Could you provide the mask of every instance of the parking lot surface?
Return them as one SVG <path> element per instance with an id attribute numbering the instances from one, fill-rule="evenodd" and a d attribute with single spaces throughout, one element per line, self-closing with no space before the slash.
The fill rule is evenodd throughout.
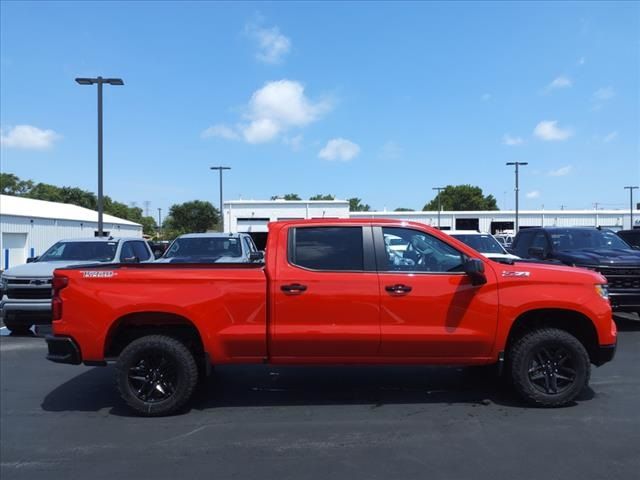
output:
<path id="1" fill-rule="evenodd" d="M 0 336 L 0 462 L 1 479 L 116 479 L 208 478 L 261 479 L 480 479 L 637 479 L 640 466 L 640 322 L 621 319 L 618 353 L 613 362 L 593 371 L 591 386 L 574 405 L 559 409 L 539 409 L 524 407 L 511 392 L 483 369 L 404 367 L 349 367 L 317 368 L 253 366 L 219 368 L 203 386 L 191 408 L 180 415 L 164 418 L 133 417 L 120 399 L 114 385 L 112 367 L 73 367 L 45 361 L 46 345 L 40 337 Z"/>

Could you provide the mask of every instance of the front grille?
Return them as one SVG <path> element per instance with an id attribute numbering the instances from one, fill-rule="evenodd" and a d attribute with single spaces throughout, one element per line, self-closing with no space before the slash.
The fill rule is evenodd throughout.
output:
<path id="1" fill-rule="evenodd" d="M 607 278 L 610 291 L 640 291 L 640 268 L 618 267 L 596 267 L 597 271 Z"/>
<path id="2" fill-rule="evenodd" d="M 52 288 L 13 288 L 9 287 L 6 292 L 7 298 L 12 299 L 24 300 L 35 299 L 52 299 Z"/>

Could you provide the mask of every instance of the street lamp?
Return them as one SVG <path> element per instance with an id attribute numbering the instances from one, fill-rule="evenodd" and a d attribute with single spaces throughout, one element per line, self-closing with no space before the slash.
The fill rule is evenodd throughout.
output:
<path id="1" fill-rule="evenodd" d="M 441 225 L 441 199 L 440 192 L 446 188 L 444 187 L 433 187 L 432 190 L 434 190 L 438 191 L 437 195 L 438 201 L 438 208 L 437 221 L 438 229 L 440 229 Z"/>
<path id="2" fill-rule="evenodd" d="M 633 190 L 640 188 L 637 186 L 625 186 L 624 189 L 628 189 L 630 194 L 630 229 L 634 229 L 633 218 Z"/>
<path id="3" fill-rule="evenodd" d="M 98 237 L 104 237 L 103 226 L 103 140 L 103 114 L 102 88 L 103 84 L 108 84 L 116 86 L 121 86 L 125 84 L 121 78 L 104 78 L 99 76 L 96 78 L 76 78 L 75 81 L 81 85 L 90 85 L 97 84 L 98 96 Z"/>
<path id="4" fill-rule="evenodd" d="M 519 167 L 521 166 L 528 165 L 528 162 L 507 162 L 506 165 L 509 166 L 515 166 L 515 229 L 514 233 L 518 234 L 519 226 Z"/>
<path id="5" fill-rule="evenodd" d="M 220 226 L 219 226 L 221 233 L 224 229 L 224 224 L 223 201 L 223 170 L 230 170 L 232 167 L 217 166 L 213 166 L 209 169 L 219 171 L 219 182 L 220 188 L 219 186 L 220 202 Z"/>
<path id="6" fill-rule="evenodd" d="M 158 236 L 161 237 L 162 235 L 162 227 L 161 214 L 162 210 L 161 208 L 157 208 L 158 212 Z"/>

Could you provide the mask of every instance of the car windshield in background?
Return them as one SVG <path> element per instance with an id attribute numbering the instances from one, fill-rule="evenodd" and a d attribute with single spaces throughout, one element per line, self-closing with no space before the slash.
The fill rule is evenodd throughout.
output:
<path id="1" fill-rule="evenodd" d="M 231 237 L 227 238 L 222 237 L 214 238 L 205 238 L 182 238 L 176 239 L 164 255 L 163 258 L 209 258 L 232 257 L 242 257 L 242 252 L 240 239 Z"/>
<path id="2" fill-rule="evenodd" d="M 568 251 L 582 249 L 628 249 L 632 248 L 613 232 L 608 230 L 586 229 L 555 229 L 551 232 L 551 238 L 554 250 L 559 251 Z"/>
<path id="3" fill-rule="evenodd" d="M 453 234 L 452 237 L 453 237 L 479 252 L 484 253 L 506 254 L 507 253 L 499 242 L 495 238 L 490 235 L 484 235 L 480 234 L 476 235 L 470 234 Z"/>
<path id="4" fill-rule="evenodd" d="M 39 262 L 56 261 L 79 261 L 108 262 L 113 261 L 116 253 L 118 242 L 116 241 L 111 242 L 95 241 L 88 241 L 84 242 L 59 242 L 55 244 L 38 259 Z"/>

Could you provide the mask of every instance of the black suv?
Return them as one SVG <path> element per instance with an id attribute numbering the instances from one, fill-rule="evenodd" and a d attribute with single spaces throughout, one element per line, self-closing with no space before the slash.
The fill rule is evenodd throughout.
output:
<path id="1" fill-rule="evenodd" d="M 513 253 L 524 259 L 533 259 L 565 264 L 571 266 L 582 267 L 597 271 L 608 279 L 610 298 L 613 309 L 617 311 L 635 311 L 640 313 L 640 251 L 634 249 L 612 231 L 606 229 L 573 227 L 573 228 L 547 227 L 543 228 L 528 228 L 519 231 L 511 247 Z"/>

